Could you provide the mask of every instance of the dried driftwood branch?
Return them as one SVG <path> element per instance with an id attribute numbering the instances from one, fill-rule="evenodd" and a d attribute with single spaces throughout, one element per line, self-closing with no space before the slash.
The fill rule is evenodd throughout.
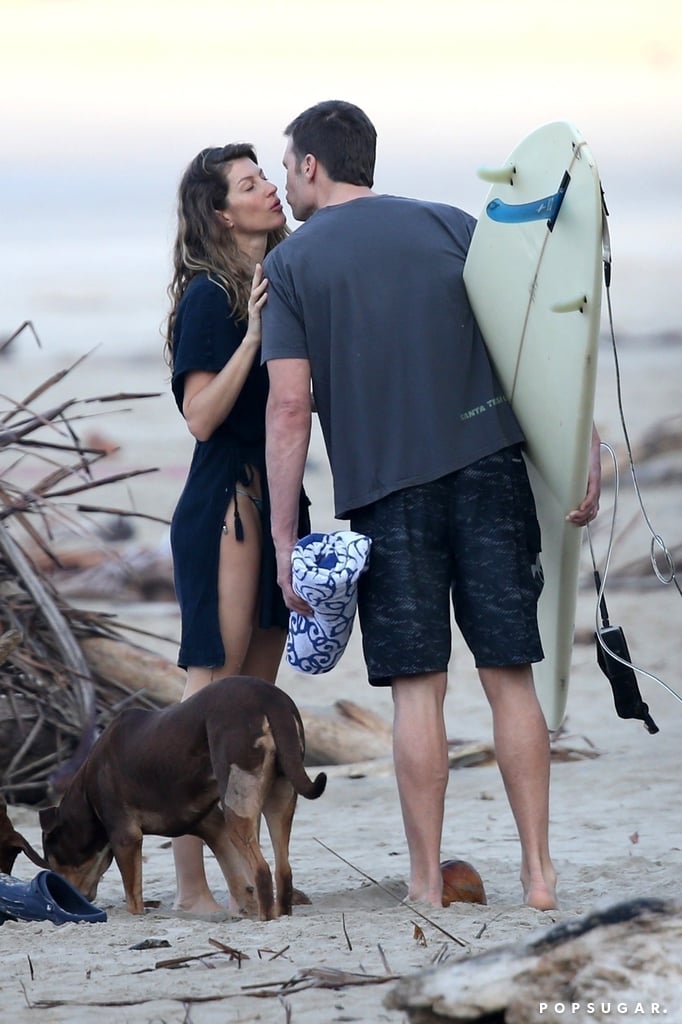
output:
<path id="1" fill-rule="evenodd" d="M 96 733 L 123 705 L 158 706 L 158 701 L 141 687 L 127 685 L 125 678 L 113 680 L 90 664 L 83 645 L 88 639 L 107 638 L 126 651 L 128 646 L 106 615 L 78 611 L 65 601 L 30 555 L 32 551 L 51 564 L 60 565 L 51 539 L 51 525 L 65 515 L 73 521 L 77 513 L 59 500 L 156 469 L 140 469 L 95 480 L 90 467 L 108 454 L 97 447 L 82 445 L 77 430 L 81 406 L 141 399 L 150 395 L 121 393 L 85 399 L 70 399 L 39 410 L 33 405 L 77 367 L 88 354 L 47 379 L 20 402 L 1 395 L 11 407 L 0 416 L 0 454 L 12 457 L 0 466 L 0 792 L 33 804 L 47 796 L 56 771 L 75 755 L 83 756 Z M 28 491 L 13 480 L 15 467 L 28 461 L 48 469 Z M 31 330 L 40 347 L 40 339 L 28 320 L 0 346 L 0 354 L 25 329 Z M 105 508 L 89 505 L 89 512 L 108 512 Z"/>
<path id="2" fill-rule="evenodd" d="M 6 529 L 0 527 L 0 549 L 8 563 L 12 565 L 52 631 L 66 666 L 72 669 L 75 686 L 80 696 L 82 717 L 85 723 L 94 720 L 94 696 L 92 680 L 86 660 L 64 617 L 35 572 L 31 568 L 29 563 Z"/>

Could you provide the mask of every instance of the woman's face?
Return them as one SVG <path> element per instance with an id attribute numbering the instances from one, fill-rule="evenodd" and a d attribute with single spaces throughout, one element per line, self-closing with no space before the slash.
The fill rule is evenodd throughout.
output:
<path id="1" fill-rule="evenodd" d="M 250 158 L 244 157 L 231 162 L 227 175 L 228 185 L 227 205 L 222 214 L 238 240 L 264 234 L 283 227 L 285 223 L 285 215 L 274 184 L 266 179 L 261 169 Z"/>

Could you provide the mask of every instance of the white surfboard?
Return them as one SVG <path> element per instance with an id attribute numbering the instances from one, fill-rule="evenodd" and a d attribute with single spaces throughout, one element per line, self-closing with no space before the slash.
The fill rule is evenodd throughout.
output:
<path id="1" fill-rule="evenodd" d="M 583 531 L 564 520 L 567 513 L 579 505 L 586 492 L 593 413 L 602 286 L 602 195 L 595 161 L 582 135 L 569 122 L 554 122 L 536 129 L 515 148 L 501 168 L 479 172 L 481 177 L 493 183 L 475 230 L 464 269 L 464 282 L 475 314 L 503 388 L 525 433 L 527 461 L 542 533 L 544 584 L 538 613 L 545 660 L 533 667 L 537 690 L 549 729 L 559 728 L 565 714 L 574 632 L 580 549 Z"/>

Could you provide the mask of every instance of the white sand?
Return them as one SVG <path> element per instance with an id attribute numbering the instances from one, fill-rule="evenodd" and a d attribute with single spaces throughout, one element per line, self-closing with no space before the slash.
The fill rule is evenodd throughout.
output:
<path id="1" fill-rule="evenodd" d="M 269 923 L 239 921 L 216 924 L 178 918 L 171 911 L 174 888 L 173 862 L 167 839 L 145 839 L 144 894 L 161 905 L 139 920 L 126 913 L 118 870 L 113 866 L 102 880 L 97 901 L 110 915 L 107 924 L 62 926 L 9 922 L 0 928 L 0 1003 L 5 1021 L 83 1022 L 267 1022 L 403 1021 L 403 1015 L 382 1006 L 390 982 L 332 989 L 314 985 L 279 997 L 288 981 L 320 968 L 377 976 L 407 974 L 439 958 L 466 955 L 527 936 L 532 931 L 583 914 L 597 904 L 650 895 L 677 896 L 682 869 L 682 803 L 678 797 L 682 708 L 656 683 L 640 678 L 640 687 L 662 732 L 650 737 L 641 723 L 617 719 L 608 682 L 597 669 L 592 646 L 577 646 L 570 692 L 565 746 L 600 752 L 598 757 L 555 763 L 553 770 L 551 832 L 552 850 L 559 873 L 560 910 L 544 914 L 522 906 L 518 875 L 518 843 L 496 765 L 453 770 L 448 793 L 442 856 L 471 860 L 485 880 L 488 906 L 457 905 L 428 913 L 430 924 L 365 878 L 362 871 L 401 897 L 405 894 L 407 856 L 392 773 L 350 778 L 333 769 L 325 795 L 317 802 L 299 801 L 290 849 L 296 884 L 310 895 L 313 905 L 294 909 L 293 917 Z M 191 446 L 167 396 L 137 406 L 127 416 L 108 417 L 96 426 L 124 446 L 100 472 L 162 464 L 164 472 L 84 496 L 86 500 L 169 515 L 181 487 Z M 612 621 L 624 625 L 634 660 L 680 690 L 680 600 L 676 590 L 646 581 L 640 588 L 613 591 L 609 599 Z M 623 365 L 633 438 L 666 414 L 677 412 L 679 348 L 625 351 Z M 307 678 L 284 668 L 280 682 L 300 705 L 328 705 L 343 696 L 390 716 L 390 694 L 366 686 L 357 632 L 338 669 L 328 677 Z M 490 716 L 465 648 L 456 641 L 446 711 L 449 736 L 490 742 Z M 165 390 L 163 366 L 123 365 L 95 355 L 67 381 L 67 394 L 87 396 L 122 390 Z M 174 658 L 179 623 L 173 606 L 111 607 L 122 618 L 165 633 L 174 643 L 153 645 Z M 22 357 L 3 366 L 3 392 L 18 398 L 56 369 L 48 360 Z M 645 493 L 655 525 L 672 547 L 679 510 L 679 489 L 671 486 Z M 324 458 L 316 445 L 309 482 L 315 528 L 333 528 Z M 597 421 L 606 439 L 619 440 L 608 353 L 603 360 Z M 647 531 L 637 526 L 622 539 L 622 561 L 648 553 Z M 34 810 L 11 807 L 13 822 L 38 847 L 40 834 Z M 588 588 L 579 594 L 578 628 L 589 629 L 594 621 L 594 595 Z M 165 529 L 141 523 L 138 535 L 147 543 L 164 543 Z M 611 496 L 606 494 L 597 542 L 602 554 Z M 226 898 L 224 882 L 212 859 L 208 867 L 219 898 Z M 33 865 L 20 856 L 14 874 L 27 879 L 36 874 Z M 635 511 L 630 495 L 623 495 L 621 528 Z M 130 949 L 145 939 L 167 940 L 168 948 Z M 218 952 L 211 939 L 241 952 L 241 962 Z M 667 1021 L 682 1021 L 682 996 L 677 1007 L 667 1006 Z M 197 956 L 176 969 L 156 966 L 162 961 Z M 320 846 L 316 838 L 357 867 L 357 871 Z M 423 929 L 424 944 L 416 940 L 414 921 Z M 642 1019 L 620 1014 L 618 1021 Z"/>

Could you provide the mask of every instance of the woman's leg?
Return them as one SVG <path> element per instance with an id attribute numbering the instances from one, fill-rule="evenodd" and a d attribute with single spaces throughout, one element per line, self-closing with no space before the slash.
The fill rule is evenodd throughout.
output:
<path id="1" fill-rule="evenodd" d="M 183 700 L 211 682 L 229 675 L 255 674 L 249 656 L 257 613 L 262 531 L 259 511 L 250 499 L 244 494 L 238 496 L 239 510 L 244 532 L 243 540 L 237 540 L 234 530 L 234 499 L 226 512 L 227 532 L 221 536 L 218 576 L 218 598 L 220 630 L 226 656 L 223 666 L 213 668 L 189 667 Z M 203 856 L 203 842 L 195 836 L 182 836 L 173 841 L 177 888 L 175 908 L 198 914 L 209 914 L 226 910 L 213 897 L 206 878 Z M 273 652 L 263 667 L 271 672 L 273 683 L 277 668 Z"/>
<path id="2" fill-rule="evenodd" d="M 275 627 L 264 629 L 255 626 L 252 633 L 251 641 L 243 667 L 243 674 L 257 677 L 269 682 L 275 683 L 283 653 L 286 640 L 286 630 Z"/>
<path id="3" fill-rule="evenodd" d="M 275 683 L 286 640 L 286 631 L 278 628 L 263 629 L 258 625 L 259 607 L 259 583 L 262 552 L 262 522 L 260 510 L 241 489 L 238 495 L 239 510 L 244 530 L 244 540 L 229 545 L 230 557 L 226 571 L 219 579 L 219 605 L 221 632 L 226 650 L 231 652 L 226 661 L 227 674 L 249 675 Z M 259 483 L 254 471 L 254 483 L 246 490 L 256 496 L 260 494 Z M 226 521 L 231 531 L 233 508 L 231 505 Z"/>
<path id="4" fill-rule="evenodd" d="M 176 896 L 174 908 L 199 915 L 212 914 L 218 912 L 225 912 L 225 907 L 218 904 L 209 888 L 205 872 L 203 856 L 203 841 L 194 835 L 184 835 L 172 840 L 172 845 L 176 877 Z M 212 681 L 215 670 L 201 667 L 188 667 L 187 680 L 182 700 L 186 699 Z"/>

